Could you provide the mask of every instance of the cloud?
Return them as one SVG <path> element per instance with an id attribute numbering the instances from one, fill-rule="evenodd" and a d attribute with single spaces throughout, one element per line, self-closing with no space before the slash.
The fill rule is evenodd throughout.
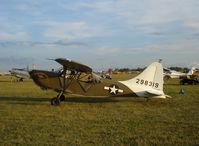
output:
<path id="1" fill-rule="evenodd" d="M 93 53 L 96 55 L 105 56 L 114 56 L 114 55 L 119 53 L 121 50 L 120 48 L 114 48 L 106 47 L 102 47 L 100 48 L 94 49 Z"/>
<path id="2" fill-rule="evenodd" d="M 75 41 L 63 40 L 57 40 L 59 41 L 51 42 L 31 41 L 0 41 L 0 46 L 3 47 L 18 46 L 31 46 L 35 47 L 48 48 L 59 46 L 87 46 L 87 44 L 82 42 Z"/>
<path id="3" fill-rule="evenodd" d="M 0 57 L 0 60 L 1 64 L 17 65 L 24 66 L 28 65 L 34 62 L 34 59 L 29 57 L 21 57 L 11 56 L 9 57 Z"/>
<path id="4" fill-rule="evenodd" d="M 78 2 L 80 1 L 76 2 L 75 1 L 69 5 L 65 3 L 62 3 L 62 7 L 67 10 L 75 11 L 82 10 L 86 10 L 91 11 L 91 10 L 100 12 L 104 13 L 111 12 L 111 13 L 113 12 L 114 4 L 118 2 L 110 0 L 109 1 L 105 1 L 101 0 L 102 1 L 97 0 L 96 1 Z"/>
<path id="5" fill-rule="evenodd" d="M 74 41 L 69 41 L 65 39 L 66 40 L 59 40 L 54 42 L 53 44 L 57 45 L 70 46 L 87 46 L 87 44 L 82 42 Z"/>
<path id="6" fill-rule="evenodd" d="M 35 18 L 29 21 L 34 23 L 35 27 L 41 26 L 41 32 L 44 37 L 56 40 L 63 39 L 75 39 L 79 39 L 102 36 L 113 35 L 115 34 L 115 26 L 121 30 L 125 29 L 136 30 L 149 34 L 156 35 L 167 35 L 168 33 L 172 33 L 173 26 L 178 28 L 179 26 L 191 29 L 199 29 L 198 27 L 199 17 L 196 15 L 199 13 L 198 4 L 197 0 L 190 0 L 189 2 L 186 0 L 181 0 L 180 3 L 176 0 L 149 0 L 138 1 L 126 0 L 121 1 L 119 0 L 99 0 L 93 1 L 89 0 L 84 2 L 80 1 L 66 2 L 61 0 L 55 3 L 56 2 L 49 2 L 45 0 L 43 1 L 37 0 L 33 2 L 14 2 L 16 10 L 28 13 L 35 13 L 42 9 L 42 13 L 38 14 L 38 18 L 43 18 L 40 20 Z M 60 12 L 65 12 L 67 17 L 59 16 L 58 19 L 54 17 L 56 16 L 51 11 L 56 9 L 55 13 Z M 77 19 L 73 18 L 77 12 L 80 13 Z M 51 13 L 53 14 L 52 18 L 50 17 Z M 49 5 L 52 4 L 53 6 Z M 56 10 L 58 9 L 61 11 Z"/>
<path id="7" fill-rule="evenodd" d="M 79 3 L 79 7 L 83 8 L 92 9 L 93 9 L 99 12 L 104 13 L 108 13 L 112 12 L 111 13 L 113 12 L 115 3 L 118 3 L 115 1 L 95 1 L 93 2 L 94 1 L 87 3 Z"/>
<path id="8" fill-rule="evenodd" d="M 77 3 L 77 4 L 73 6 L 77 9 L 86 8 L 94 10 L 96 12 L 105 14 L 115 14 L 114 17 L 117 18 L 124 20 L 122 23 L 126 22 L 130 22 L 132 24 L 141 24 L 139 25 L 148 24 L 158 24 L 172 21 L 174 17 L 173 13 L 177 11 L 176 9 L 176 5 L 172 6 L 171 4 L 175 4 L 179 3 L 179 2 L 171 0 L 159 0 L 161 1 L 154 0 L 150 0 L 150 2 L 146 0 L 144 0 L 140 2 L 130 0 L 118 1 L 112 0 L 108 1 L 104 0 L 96 0 L 98 1 L 93 1 Z"/>
<path id="9" fill-rule="evenodd" d="M 166 31 L 170 30 L 167 28 L 174 25 L 178 26 L 182 26 L 190 28 L 199 29 L 198 25 L 199 21 L 198 15 L 199 11 L 198 7 L 199 5 L 199 1 L 195 0 L 189 0 L 191 1 L 183 0 L 180 1 L 176 0 L 153 0 L 147 1 L 149 0 L 137 1 L 128 0 L 118 1 L 112 0 L 108 1 L 104 0 L 98 0 L 96 1 L 92 1 L 77 3 L 73 5 L 76 10 L 85 8 L 94 11 L 95 15 L 107 15 L 112 20 L 121 25 L 125 26 L 129 28 L 135 28 L 143 30 L 149 33 L 158 32 Z"/>
<path id="10" fill-rule="evenodd" d="M 189 66 L 190 67 L 195 67 L 199 69 L 199 61 L 194 61 L 190 63 Z"/>
<path id="11" fill-rule="evenodd" d="M 3 41 L 1 40 L 7 41 L 7 40 L 11 41 L 12 39 L 12 41 L 21 40 L 27 40 L 28 39 L 28 35 L 27 32 L 20 32 L 10 33 L 4 32 L 0 32 L 0 40 Z"/>
<path id="12" fill-rule="evenodd" d="M 188 39 L 187 39 L 181 38 L 183 39 L 174 40 L 166 42 L 160 43 L 160 42 L 156 44 L 147 45 L 140 47 L 125 48 L 126 52 L 126 53 L 139 54 L 137 53 L 145 54 L 149 53 L 160 54 L 173 54 L 171 55 L 178 54 L 178 55 L 182 54 L 186 55 L 187 53 L 188 57 L 190 54 L 194 54 L 195 52 L 199 52 L 199 44 L 198 40 Z"/>
<path id="13" fill-rule="evenodd" d="M 177 40 L 173 42 L 169 43 L 171 44 L 166 44 L 162 47 L 164 47 L 169 51 L 174 52 L 180 54 L 194 54 L 195 52 L 199 52 L 199 42 L 195 40 L 183 39 L 179 40 Z"/>
<path id="14" fill-rule="evenodd" d="M 199 31 L 199 20 L 190 20 L 186 22 L 185 21 L 185 26 L 195 29 L 198 31 Z"/>
<path id="15" fill-rule="evenodd" d="M 20 24 L 16 22 L 12 22 L 14 21 L 7 19 L 11 16 L 8 15 L 8 16 L 4 14 L 0 14 L 0 25 L 1 23 L 0 32 L 0 40 L 3 41 L 24 41 L 29 39 L 29 35 L 25 28 L 25 21 L 22 25 L 20 22 Z"/>
<path id="16" fill-rule="evenodd" d="M 11 11 L 15 11 L 23 15 L 20 16 L 24 17 L 22 16 L 28 16 L 32 19 L 34 19 L 34 17 L 41 17 L 46 11 L 50 11 L 49 9 L 55 6 L 56 3 L 55 3 L 51 5 L 50 6 L 50 1 L 43 0 L 41 1 L 37 0 L 31 1 L 22 0 L 18 1 L 13 1 L 11 2 L 13 3 L 8 6 L 7 7 L 11 9 L 13 10 Z"/>
<path id="17" fill-rule="evenodd" d="M 150 56 L 165 56 L 165 58 L 169 58 L 173 56 L 186 56 L 189 58 L 191 63 L 195 59 L 197 63 L 196 55 L 198 51 L 199 17 L 199 1 L 197 0 L 170 0 L 144 0 L 140 1 L 130 0 L 105 0 L 67 1 L 63 0 L 53 1 L 43 0 L 27 1 L 23 0 L 19 2 L 17 1 L 2 3 L 0 11 L 0 46 L 1 54 L 6 55 L 14 54 L 33 55 L 36 57 L 53 56 L 65 54 L 78 58 L 82 58 L 89 53 L 93 54 L 93 58 L 102 57 L 114 60 L 116 55 L 120 55 L 121 60 L 129 60 L 133 61 L 137 57 L 139 60 L 139 55 L 143 55 L 143 58 L 149 58 Z M 84 50 L 65 49 L 63 46 L 71 46 L 69 48 L 80 46 L 84 48 Z M 135 58 L 126 58 L 122 56 L 135 56 Z M 39 48 L 46 48 L 40 52 Z M 178 57 L 177 61 L 181 59 Z M 1 49 L 6 47 L 6 49 Z M 38 51 L 40 56 L 38 56 Z"/>
<path id="18" fill-rule="evenodd" d="M 195 39 L 188 39 L 183 37 L 181 38 L 177 38 L 177 39 L 161 41 L 146 43 L 133 45 L 129 45 L 133 47 L 111 47 L 106 46 L 97 48 L 91 51 L 96 55 L 109 56 L 120 55 L 122 59 L 122 56 L 131 55 L 143 55 L 147 56 L 147 54 L 154 54 L 154 56 L 168 56 L 168 59 L 170 55 L 171 56 L 178 55 L 178 56 L 182 55 L 186 56 L 186 54 L 188 58 L 192 57 L 195 58 L 196 54 L 196 52 L 199 52 L 199 43 L 197 38 Z"/>
<path id="19" fill-rule="evenodd" d="M 88 23 L 83 21 L 73 22 L 61 22 L 49 21 L 47 22 L 40 23 L 37 25 L 43 25 L 45 29 L 43 33 L 43 36 L 48 38 L 57 39 L 80 39 L 92 37 L 101 36 L 107 34 L 107 33 L 102 26 L 96 24 L 94 25 Z"/>

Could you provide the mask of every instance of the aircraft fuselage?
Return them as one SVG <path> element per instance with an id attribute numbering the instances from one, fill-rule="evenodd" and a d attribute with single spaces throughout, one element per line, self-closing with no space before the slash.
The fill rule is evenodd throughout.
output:
<path id="1" fill-rule="evenodd" d="M 93 80 L 88 80 L 77 78 L 77 76 L 66 75 L 65 77 L 59 73 L 55 72 L 37 70 L 33 70 L 30 74 L 36 84 L 40 86 L 43 89 L 51 89 L 57 92 L 61 92 L 62 91 L 67 94 L 72 94 L 84 96 L 137 96 L 135 93 L 123 84 L 117 81 L 106 79 L 101 78 L 99 81 Z"/>

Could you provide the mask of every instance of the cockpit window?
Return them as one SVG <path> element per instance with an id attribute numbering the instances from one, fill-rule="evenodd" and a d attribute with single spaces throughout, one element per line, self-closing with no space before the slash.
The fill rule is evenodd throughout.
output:
<path id="1" fill-rule="evenodd" d="M 63 67 L 59 68 L 56 70 L 54 71 L 57 73 L 62 74 L 63 72 Z"/>
<path id="2" fill-rule="evenodd" d="M 79 77 L 79 81 L 85 82 L 88 83 L 99 83 L 101 79 L 102 78 L 97 75 L 93 73 L 85 74 L 87 73 L 81 73 L 81 75 Z"/>
<path id="3" fill-rule="evenodd" d="M 94 73 L 92 73 L 92 75 L 96 83 L 100 83 L 101 81 L 101 77 Z"/>

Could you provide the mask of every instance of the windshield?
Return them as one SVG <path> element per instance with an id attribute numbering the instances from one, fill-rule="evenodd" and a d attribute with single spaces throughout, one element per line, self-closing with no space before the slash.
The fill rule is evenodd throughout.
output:
<path id="1" fill-rule="evenodd" d="M 96 73 L 91 73 L 87 74 L 85 73 L 81 73 L 81 75 L 79 77 L 79 81 L 90 83 L 99 83 L 101 81 L 101 77 L 95 74 Z"/>

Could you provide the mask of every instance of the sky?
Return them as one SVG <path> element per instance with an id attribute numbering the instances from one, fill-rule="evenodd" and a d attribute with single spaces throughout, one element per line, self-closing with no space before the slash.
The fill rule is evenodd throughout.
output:
<path id="1" fill-rule="evenodd" d="M 47 59 L 65 58 L 77 61 L 87 65 L 91 67 L 95 70 L 103 70 L 109 68 L 122 68 L 127 67 L 129 68 L 144 67 L 159 59 L 163 59 L 163 65 L 168 67 L 173 66 L 183 66 L 181 67 L 199 66 L 199 0 L 132 0 L 48 0 L 0 0 L 0 71 L 6 71 L 13 67 L 25 67 L 29 65 L 35 64 L 36 68 L 43 69 L 51 69 L 59 66 L 56 62 Z"/>

